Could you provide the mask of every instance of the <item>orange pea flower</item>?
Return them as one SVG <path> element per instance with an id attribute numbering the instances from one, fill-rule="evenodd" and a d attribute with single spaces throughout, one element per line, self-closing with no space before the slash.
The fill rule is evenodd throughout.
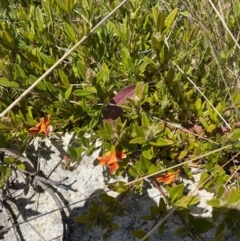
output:
<path id="1" fill-rule="evenodd" d="M 104 157 L 98 157 L 99 164 L 102 165 L 107 165 L 108 169 L 109 167 L 109 171 L 112 175 L 119 167 L 119 166 L 118 162 L 122 160 L 120 159 L 126 158 L 126 154 L 125 151 L 118 152 L 116 150 L 112 152 L 108 151 L 109 152 L 105 153 Z"/>
<path id="2" fill-rule="evenodd" d="M 176 172 L 170 172 L 170 171 L 168 172 L 164 175 L 160 175 L 155 179 L 159 182 L 168 185 L 166 184 L 171 184 L 179 174 L 180 172 L 179 168 Z"/>
<path id="3" fill-rule="evenodd" d="M 47 136 L 48 136 L 50 132 L 51 132 L 53 128 L 50 124 L 50 116 L 45 117 L 41 118 L 41 120 L 35 127 L 31 127 L 29 130 L 30 133 L 32 134 L 36 134 L 43 133 Z"/>

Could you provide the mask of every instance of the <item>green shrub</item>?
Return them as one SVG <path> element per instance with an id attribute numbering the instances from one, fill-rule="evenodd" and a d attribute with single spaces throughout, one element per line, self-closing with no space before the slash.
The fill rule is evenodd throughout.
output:
<path id="1" fill-rule="evenodd" d="M 65 131 L 75 132 L 77 136 L 76 147 L 68 147 L 72 163 L 80 162 L 83 153 L 91 154 L 95 149 L 95 143 L 99 138 L 102 142 L 102 158 L 98 160 L 106 165 L 115 177 L 127 175 L 132 180 L 132 185 L 122 182 L 111 184 L 109 188 L 123 194 L 132 189 L 141 192 L 147 178 L 161 181 L 170 195 L 161 200 L 158 207 L 150 207 L 151 215 L 144 218 L 150 221 L 166 215 L 167 205 L 180 214 L 186 221 L 186 225 L 178 230 L 176 234 L 197 236 L 214 227 L 212 223 L 202 218 L 194 218 L 190 212 L 190 207 L 198 203 L 199 199 L 191 194 L 185 195 L 183 183 L 174 183 L 175 178 L 183 172 L 192 180 L 192 165 L 203 169 L 199 186 L 217 194 L 216 198 L 208 202 L 214 207 L 215 213 L 224 215 L 215 238 L 222 237 L 224 232 L 221 225 L 227 220 L 236 224 L 228 226 L 238 237 L 239 220 L 229 212 L 238 201 L 239 189 L 237 188 L 225 193 L 222 187 L 238 181 L 238 169 L 234 163 L 238 160 L 240 132 L 238 128 L 240 96 L 237 85 L 239 56 L 233 53 L 239 50 L 223 26 L 215 13 L 207 3 L 195 4 L 171 1 L 164 3 L 145 0 L 130 0 L 111 18 L 88 38 L 9 112 L 0 122 L 0 147 L 13 147 L 17 144 L 22 152 L 33 137 L 28 129 L 38 124 L 41 117 L 51 116 L 51 123 L 54 133 Z M 2 16 L 0 23 L 0 111 L 2 112 L 85 35 L 108 13 L 118 5 L 121 1 L 78 1 L 74 0 L 22 1 L 1 0 L 0 5 Z M 76 217 L 76 221 L 88 223 L 88 230 L 97 225 L 106 230 L 104 240 L 118 227 L 113 221 L 114 215 L 122 215 L 124 211 L 120 201 L 107 195 L 102 195 L 103 207 L 93 202 L 88 214 Z M 240 22 L 240 4 L 236 2 L 233 9 L 230 0 L 224 6 L 229 12 L 225 20 L 236 37 Z M 12 164 L 6 161 L 1 166 L 2 188 L 11 173 Z M 142 239 L 146 233 L 136 229 L 132 234 Z M 117 213 L 110 207 L 118 205 Z M 165 225 L 160 225 L 161 234 Z M 205 228 L 200 228 L 203 222 Z M 231 208 L 224 212 L 225 208 Z"/>

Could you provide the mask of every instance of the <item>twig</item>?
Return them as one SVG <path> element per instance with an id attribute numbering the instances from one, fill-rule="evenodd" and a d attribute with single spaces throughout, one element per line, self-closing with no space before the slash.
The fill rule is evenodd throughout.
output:
<path id="1" fill-rule="evenodd" d="M 67 179 L 68 178 L 66 178 L 61 181 L 55 181 L 48 179 L 44 177 L 38 176 L 40 175 L 35 175 L 34 178 L 34 180 L 38 180 L 47 184 L 55 185 L 57 187 L 61 188 L 65 190 L 68 190 L 77 191 L 70 186 L 72 185 L 67 185 L 60 183 L 63 181 Z"/>
<path id="2" fill-rule="evenodd" d="M 62 158 L 52 170 L 47 177 L 47 178 L 51 178 L 50 177 L 60 164 L 61 164 L 62 160 Z"/>

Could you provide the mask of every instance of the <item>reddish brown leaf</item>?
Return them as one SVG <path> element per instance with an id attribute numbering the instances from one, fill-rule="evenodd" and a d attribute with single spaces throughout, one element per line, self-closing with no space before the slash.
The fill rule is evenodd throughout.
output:
<path id="1" fill-rule="evenodd" d="M 103 121 L 107 121 L 107 122 L 111 123 L 123 114 L 123 111 L 121 107 L 119 106 L 108 105 L 104 113 L 103 117 Z"/>
<path id="2" fill-rule="evenodd" d="M 119 105 L 127 102 L 127 98 L 129 98 L 133 99 L 135 95 L 135 89 L 136 85 L 132 85 L 127 87 L 119 91 L 113 99 L 116 104 Z"/>
<path id="3" fill-rule="evenodd" d="M 103 121 L 107 121 L 110 123 L 111 123 L 123 114 L 123 109 L 119 106 L 122 104 L 127 102 L 127 98 L 131 98 L 133 99 L 135 95 L 135 89 L 136 85 L 132 85 L 125 88 L 124 88 L 117 93 L 111 102 L 107 107 L 103 116 Z"/>

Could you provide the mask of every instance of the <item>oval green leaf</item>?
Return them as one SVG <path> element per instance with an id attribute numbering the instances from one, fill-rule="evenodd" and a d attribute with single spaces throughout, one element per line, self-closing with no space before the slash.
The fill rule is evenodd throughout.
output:
<path id="1" fill-rule="evenodd" d="M 156 146 L 161 146 L 159 147 L 163 146 L 166 146 L 174 144 L 175 143 L 171 140 L 165 139 L 160 137 L 160 138 L 157 139 L 156 142 L 150 142 L 151 145 Z"/>
<path id="2" fill-rule="evenodd" d="M 10 81 L 6 78 L 2 77 L 4 78 L 0 78 L 0 86 L 8 87 L 13 88 L 18 88 L 19 86 L 19 84 L 18 83 L 14 81 Z"/>

